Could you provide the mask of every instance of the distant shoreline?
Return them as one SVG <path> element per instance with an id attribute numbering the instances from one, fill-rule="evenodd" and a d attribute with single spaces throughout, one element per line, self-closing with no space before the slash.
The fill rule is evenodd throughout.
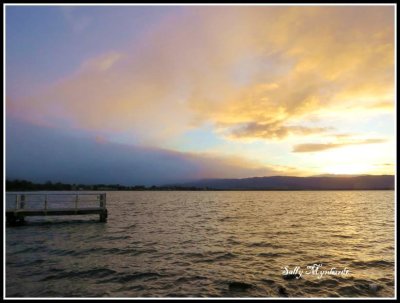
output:
<path id="1" fill-rule="evenodd" d="M 142 192 L 177 191 L 188 191 L 192 192 L 205 191 L 392 191 L 396 190 L 392 188 L 382 189 L 359 189 L 354 189 L 158 189 L 136 190 L 118 190 L 114 189 L 100 190 L 89 190 L 91 189 L 83 190 L 14 190 L 6 191 L 6 193 L 21 192 L 40 192 L 44 191 L 67 192 L 77 192 L 81 191 L 83 192 L 88 191 L 105 192 L 103 191 L 122 192 Z"/>
<path id="2" fill-rule="evenodd" d="M 129 186 L 117 184 L 67 184 L 59 182 L 55 183 L 49 181 L 45 183 L 35 183 L 25 180 L 6 180 L 6 192 L 17 191 L 25 192 L 30 191 L 132 191 L 343 191 L 366 190 L 395 190 L 394 176 L 365 176 L 343 177 L 301 177 L 277 176 L 275 177 L 263 177 L 240 179 L 208 179 L 184 184 L 154 185 L 150 186 L 142 185 L 135 185 Z"/>

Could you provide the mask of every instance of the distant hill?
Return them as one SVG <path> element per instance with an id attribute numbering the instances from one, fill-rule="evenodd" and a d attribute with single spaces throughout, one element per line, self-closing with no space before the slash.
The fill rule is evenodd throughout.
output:
<path id="1" fill-rule="evenodd" d="M 204 188 L 224 190 L 357 190 L 373 190 L 394 189 L 394 175 L 376 175 L 346 176 L 325 176 L 303 177 L 280 176 L 247 178 L 241 179 L 208 179 L 179 184 L 181 186 Z"/>

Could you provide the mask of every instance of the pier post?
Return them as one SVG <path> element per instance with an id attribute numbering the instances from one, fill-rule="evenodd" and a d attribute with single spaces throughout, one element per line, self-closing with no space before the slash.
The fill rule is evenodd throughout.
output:
<path id="1" fill-rule="evenodd" d="M 100 194 L 99 199 L 100 197 L 100 208 L 104 209 L 100 215 L 100 222 L 107 222 L 107 209 L 105 208 L 106 206 L 106 194 Z"/>
<path id="2" fill-rule="evenodd" d="M 7 213 L 6 216 L 6 223 L 11 226 L 21 225 L 21 224 L 25 223 L 25 217 L 22 215 L 17 215 L 14 213 Z"/>
<path id="3" fill-rule="evenodd" d="M 106 194 L 100 194 L 100 206 L 101 208 L 105 208 L 106 206 Z"/>
<path id="4" fill-rule="evenodd" d="M 100 222 L 107 222 L 107 215 L 108 217 L 107 213 L 107 210 L 104 210 L 100 215 Z"/>
<path id="5" fill-rule="evenodd" d="M 6 216 L 6 220 L 7 224 L 8 224 L 12 226 L 16 225 L 17 218 L 16 217 L 14 214 L 15 213 L 7 213 Z"/>
<path id="6" fill-rule="evenodd" d="M 21 195 L 20 198 L 20 203 L 19 208 L 24 209 L 25 207 L 25 195 Z"/>
<path id="7" fill-rule="evenodd" d="M 18 224 L 22 224 L 25 223 L 25 217 L 22 215 L 18 215 L 16 216 L 17 222 Z M 20 207 L 21 209 L 25 209 L 25 195 L 21 195 Z"/>
<path id="8" fill-rule="evenodd" d="M 78 209 L 78 201 L 79 197 L 77 194 L 75 197 L 75 213 L 77 213 Z"/>
<path id="9" fill-rule="evenodd" d="M 17 215 L 18 223 L 19 224 L 24 224 L 25 222 L 25 217 L 23 215 L 19 215 L 18 217 Z"/>

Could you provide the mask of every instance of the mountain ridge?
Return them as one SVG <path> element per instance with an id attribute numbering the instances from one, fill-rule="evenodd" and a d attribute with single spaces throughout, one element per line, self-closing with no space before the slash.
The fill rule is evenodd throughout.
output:
<path id="1" fill-rule="evenodd" d="M 332 176 L 313 176 L 307 177 L 281 176 L 256 177 L 237 179 L 231 179 L 227 178 L 221 179 L 211 178 L 177 184 L 184 187 L 192 187 L 209 188 L 221 190 L 302 190 L 362 190 L 394 190 L 394 175 L 342 175 L 338 176 L 334 175 Z"/>

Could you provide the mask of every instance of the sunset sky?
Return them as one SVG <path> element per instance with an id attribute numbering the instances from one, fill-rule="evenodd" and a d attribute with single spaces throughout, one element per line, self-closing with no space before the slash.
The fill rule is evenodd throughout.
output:
<path id="1" fill-rule="evenodd" d="M 325 174 L 394 174 L 396 145 L 395 129 L 394 42 L 394 6 L 87 6 L 8 6 L 6 14 L 6 177 L 43 182 L 48 180 L 75 183 L 159 184 L 204 178 L 234 178 L 279 175 L 306 176 Z"/>

